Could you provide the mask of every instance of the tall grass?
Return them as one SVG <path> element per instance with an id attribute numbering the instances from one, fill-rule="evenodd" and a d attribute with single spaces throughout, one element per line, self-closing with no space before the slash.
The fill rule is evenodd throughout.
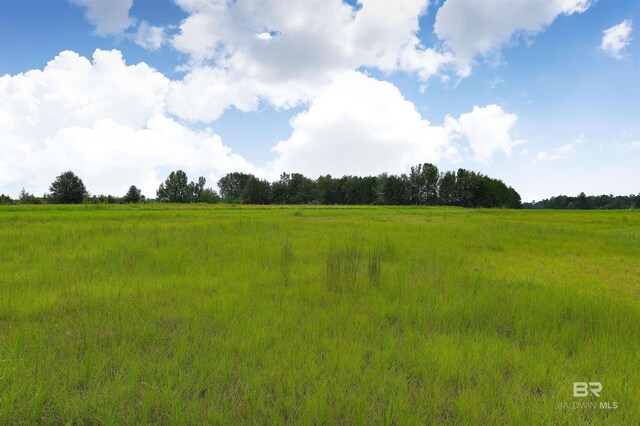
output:
<path id="1" fill-rule="evenodd" d="M 291 276 L 291 271 L 293 259 L 293 249 L 292 244 L 289 238 L 287 236 L 282 244 L 281 251 L 281 260 L 280 267 L 283 278 L 283 281 L 285 285 L 289 284 Z"/>
<path id="2" fill-rule="evenodd" d="M 368 275 L 369 283 L 373 286 L 379 286 L 381 281 L 382 265 L 383 253 L 381 245 L 375 245 L 369 249 L 368 262 Z"/>
<path id="3" fill-rule="evenodd" d="M 326 261 L 326 283 L 329 290 L 340 291 L 352 290 L 356 287 L 362 254 L 361 249 L 357 243 L 351 242 L 341 246 L 337 246 L 332 245 L 327 252 Z"/>

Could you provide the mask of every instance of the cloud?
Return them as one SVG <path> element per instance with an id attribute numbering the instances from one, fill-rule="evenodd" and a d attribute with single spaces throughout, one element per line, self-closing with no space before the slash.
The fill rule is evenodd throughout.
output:
<path id="1" fill-rule="evenodd" d="M 525 141 L 513 139 L 511 135 L 512 130 L 517 120 L 517 114 L 505 112 L 500 105 L 491 104 L 484 107 L 474 106 L 471 112 L 463 114 L 456 120 L 448 116 L 445 124 L 454 136 L 465 139 L 473 152 L 475 160 L 487 164 L 497 150 L 511 156 L 512 147 Z"/>
<path id="2" fill-rule="evenodd" d="M 166 41 L 165 29 L 161 27 L 151 25 L 146 21 L 142 21 L 139 25 L 135 33 L 130 36 L 134 43 L 147 50 L 158 50 Z"/>
<path id="3" fill-rule="evenodd" d="M 412 103 L 404 99 L 398 89 L 390 83 L 379 81 L 358 72 L 348 72 L 338 78 L 317 97 L 312 101 L 308 111 L 302 112 L 292 119 L 293 134 L 279 143 L 272 149 L 280 155 L 271 166 L 276 176 L 283 171 L 301 172 L 314 176 L 327 173 L 335 175 L 349 174 L 368 175 L 386 172 L 405 172 L 408 166 L 418 162 L 428 161 L 437 162 L 448 149 L 448 136 L 444 128 L 432 126 L 421 117 Z"/>
<path id="4" fill-rule="evenodd" d="M 513 39 L 514 35 L 521 34 L 534 34 L 540 32 L 560 15 L 569 15 L 586 11 L 591 6 L 591 0 L 490 0 L 486 1 L 468 0 L 447 0 L 437 12 L 434 29 L 437 36 L 452 48 L 462 66 L 469 63 L 477 55 L 487 55 L 495 53 L 501 47 Z"/>
<path id="5" fill-rule="evenodd" d="M 233 2 L 190 0 L 175 0 L 190 15 L 181 23 L 179 33 L 173 39 L 172 44 L 179 51 L 190 55 L 196 63 L 208 60 L 217 61 L 220 66 L 253 65 L 268 73 L 272 78 L 303 74 L 316 69 L 354 69 L 360 66 L 371 66 L 386 71 L 402 70 L 420 72 L 429 77 L 434 66 L 451 59 L 446 55 L 440 56 L 422 46 L 416 36 L 419 29 L 418 18 L 426 12 L 428 0 L 400 0 L 392 2 L 383 2 L 376 0 L 362 0 L 357 10 L 339 0 L 325 0 L 302 2 L 283 2 L 279 0 L 266 0 L 259 2 Z"/>
<path id="6" fill-rule="evenodd" d="M 407 0 L 388 2 L 373 0 L 362 0 L 358 9 L 338 0 L 284 2 L 277 0 L 266 0 L 258 2 L 233 2 L 194 0 L 177 0 L 177 4 L 190 15 L 181 23 L 178 33 L 170 40 L 173 47 L 191 58 L 187 69 L 191 74 L 182 82 L 183 87 L 176 86 L 170 104 L 171 110 L 185 119 L 197 121 L 212 121 L 232 104 L 242 110 L 256 107 L 261 99 L 279 108 L 287 108 L 307 102 L 337 75 L 363 67 L 376 68 L 384 72 L 404 71 L 414 73 L 422 80 L 426 80 L 453 62 L 452 54 L 423 47 L 416 35 L 419 30 L 419 17 L 426 12 L 428 0 Z M 194 95 L 198 97 L 195 107 L 187 109 L 182 106 Z M 229 87 L 229 91 L 221 91 L 218 84 L 207 84 L 208 77 Z"/>
<path id="7" fill-rule="evenodd" d="M 165 116 L 159 115 L 152 117 L 142 128 L 132 128 L 107 119 L 98 120 L 92 126 L 74 126 L 62 128 L 47 138 L 42 146 L 28 145 L 21 141 L 9 151 L 17 154 L 15 161 L 7 161 L 7 176 L 0 177 L 9 181 L 14 180 L 27 185 L 30 191 L 41 194 L 61 171 L 71 169 L 79 175 L 93 194 L 107 194 L 122 195 L 131 184 L 136 184 L 148 196 L 155 196 L 155 190 L 170 170 L 184 169 L 192 180 L 203 174 L 214 188 L 218 178 L 231 171 L 240 170 L 255 172 L 256 168 L 222 144 L 221 138 L 208 130 L 194 131 Z M 28 162 L 19 154 L 28 155 Z"/>
<path id="8" fill-rule="evenodd" d="M 120 36 L 123 34 L 134 43 L 147 50 L 157 50 L 168 40 L 164 28 L 151 25 L 146 21 L 141 21 L 135 29 L 136 20 L 129 16 L 129 12 L 133 4 L 133 0 L 68 0 L 73 3 L 77 4 L 85 9 L 85 13 L 86 19 L 96 27 L 96 34 L 103 36 Z M 135 32 L 126 32 L 124 31 L 134 26 Z"/>
<path id="9" fill-rule="evenodd" d="M 570 153 L 575 151 L 576 146 L 584 143 L 584 137 L 585 136 L 581 135 L 575 141 L 567 143 L 563 145 L 557 149 L 557 152 L 562 153 Z"/>
<path id="10" fill-rule="evenodd" d="M 536 161 L 551 162 L 556 161 L 566 157 L 566 155 L 575 151 L 576 146 L 580 145 L 584 143 L 584 137 L 585 136 L 581 135 L 573 141 L 565 144 L 559 147 L 549 151 L 538 151 L 536 155 Z"/>
<path id="11" fill-rule="evenodd" d="M 8 133 L 21 132 L 28 129 L 30 135 L 41 140 L 58 129 L 74 125 L 91 125 L 101 118 L 109 118 L 116 122 L 135 128 L 140 127 L 152 116 L 163 113 L 164 107 L 164 99 L 169 88 L 169 80 L 162 74 L 143 63 L 127 66 L 124 61 L 120 52 L 116 50 L 106 51 L 97 49 L 94 53 L 92 62 L 88 59 L 70 51 L 61 52 L 56 58 L 49 62 L 43 70 L 34 70 L 13 76 L 0 77 L 2 94 L 0 99 L 1 111 L 9 120 L 3 130 Z"/>
<path id="12" fill-rule="evenodd" d="M 137 184 L 149 196 L 154 196 L 157 186 L 170 170 L 181 168 L 194 178 L 203 174 L 214 186 L 216 178 L 235 170 L 256 171 L 255 167 L 231 151 L 210 129 L 192 130 L 167 115 L 165 101 L 172 83 L 163 75 L 145 64 L 126 65 L 119 51 L 95 51 L 92 61 L 69 51 L 62 52 L 42 70 L 33 70 L 23 74 L 0 76 L 0 132 L 2 136 L 0 154 L 0 192 L 17 192 L 23 185 L 31 192 L 40 194 L 46 191 L 53 178 L 62 171 L 72 169 L 81 176 L 92 193 L 124 193 L 130 184 Z"/>
<path id="13" fill-rule="evenodd" d="M 0 78 L 0 191 L 16 194 L 21 187 L 38 194 L 45 192 L 53 178 L 62 171 L 71 169 L 82 177 L 92 193 L 123 194 L 131 183 L 137 185 L 149 196 L 153 196 L 158 185 L 170 170 L 181 168 L 194 178 L 203 174 L 211 184 L 230 171 L 243 171 L 274 179 L 283 171 L 299 171 L 311 176 L 321 174 L 377 174 L 383 172 L 401 173 L 417 162 L 457 161 L 462 157 L 458 147 L 466 143 L 478 160 L 488 162 L 497 150 L 508 153 L 516 142 L 509 136 L 517 117 L 496 105 L 477 107 L 458 118 L 446 117 L 443 125 L 433 125 L 418 113 L 413 103 L 405 99 L 396 86 L 355 71 L 337 73 L 310 98 L 309 109 L 292 118 L 292 136 L 274 145 L 278 158 L 264 168 L 258 168 L 235 153 L 209 128 L 193 129 L 180 122 L 172 113 L 188 117 L 190 108 L 219 114 L 229 101 L 225 96 L 232 96 L 236 105 L 247 110 L 255 109 L 258 97 L 246 93 L 264 93 L 275 102 L 288 102 L 287 93 L 280 88 L 274 92 L 263 82 L 246 82 L 257 85 L 249 92 L 218 68 L 200 68 L 187 75 L 184 81 L 172 81 L 146 64 L 126 65 L 119 51 L 96 50 L 91 60 L 69 51 L 62 52 L 42 69 Z M 202 95 L 196 89 L 206 84 L 215 90 Z M 299 87 L 289 87 L 293 95 L 307 89 L 302 81 Z M 185 87 L 195 92 L 184 94 Z"/>
<path id="14" fill-rule="evenodd" d="M 133 0 L 70 0 L 71 2 L 79 5 L 85 9 L 85 13 L 86 19 L 96 27 L 96 33 L 103 36 L 120 34 L 133 25 L 135 21 L 129 17 L 129 11 L 133 4 Z"/>
<path id="15" fill-rule="evenodd" d="M 630 20 L 624 20 L 624 21 L 603 31 L 603 37 L 601 42 L 600 49 L 607 54 L 617 59 L 623 59 L 623 50 L 631 43 L 632 21 Z"/>
<path id="16" fill-rule="evenodd" d="M 265 32 L 258 33 L 256 36 L 257 39 L 262 40 L 269 40 L 273 38 L 275 36 L 277 36 L 277 33 L 264 31 Z"/>
<path id="17" fill-rule="evenodd" d="M 311 176 L 328 173 L 339 176 L 345 174 L 374 175 L 382 172 L 401 173 L 406 172 L 409 166 L 422 162 L 455 161 L 460 160 L 460 154 L 454 143 L 459 139 L 467 143 L 480 160 L 488 162 L 495 151 L 501 150 L 509 153 L 511 147 L 518 141 L 513 141 L 509 134 L 516 120 L 516 115 L 505 113 L 498 105 L 489 105 L 483 108 L 475 107 L 471 113 L 461 115 L 458 120 L 448 116 L 442 126 L 433 125 L 419 114 L 412 103 L 406 100 L 395 86 L 390 83 L 377 80 L 358 72 L 348 72 L 339 77 L 311 102 L 309 109 L 293 118 L 291 123 L 293 131 L 289 138 L 278 143 L 273 149 L 279 156 L 269 167 L 272 177 L 284 171 L 301 172 Z"/>
<path id="18" fill-rule="evenodd" d="M 546 151 L 539 151 L 536 155 L 536 160 L 539 161 L 543 161 L 548 162 L 555 161 L 561 158 L 559 154 L 557 153 Z"/>
<path id="19" fill-rule="evenodd" d="M 288 80 L 280 81 L 271 81 L 256 74 L 254 69 L 235 69 L 231 70 L 220 67 L 198 67 L 187 73 L 183 79 L 172 83 L 171 91 L 167 98 L 168 111 L 190 122 L 210 122 L 217 119 L 232 105 L 241 111 L 246 112 L 257 110 L 261 98 L 277 108 L 290 108 L 301 104 L 314 97 L 318 93 L 320 88 L 330 83 L 333 77 L 332 73 L 311 72 L 305 75 L 297 76 L 291 76 Z"/>

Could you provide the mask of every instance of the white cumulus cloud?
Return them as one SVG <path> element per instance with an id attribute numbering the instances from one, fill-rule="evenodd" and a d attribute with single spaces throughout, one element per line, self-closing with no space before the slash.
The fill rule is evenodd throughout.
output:
<path id="1" fill-rule="evenodd" d="M 623 50 L 628 46 L 631 41 L 632 24 L 632 20 L 624 20 L 624 21 L 603 31 L 603 36 L 600 47 L 601 50 L 611 56 L 617 59 L 623 59 Z"/>
<path id="2" fill-rule="evenodd" d="M 419 114 L 412 103 L 406 100 L 394 85 L 374 79 L 358 72 L 348 72 L 339 77 L 312 101 L 308 110 L 297 115 L 292 121 L 293 132 L 289 138 L 278 143 L 273 149 L 280 156 L 269 166 L 273 177 L 284 171 L 300 172 L 313 176 L 328 173 L 339 176 L 345 174 L 373 175 L 384 172 L 399 173 L 406 172 L 409 166 L 419 163 L 446 160 L 456 161 L 461 157 L 455 143 L 460 139 L 470 147 L 479 161 L 488 162 L 494 153 L 499 150 L 510 153 L 511 147 L 518 142 L 513 140 L 510 134 L 517 118 L 514 114 L 505 113 L 498 105 L 489 105 L 483 108 L 475 107 L 472 112 L 461 115 L 458 120 L 448 116 L 443 125 L 433 125 Z"/>
<path id="3" fill-rule="evenodd" d="M 505 112 L 500 105 L 491 104 L 484 107 L 473 106 L 472 112 L 461 114 L 457 120 L 448 116 L 445 124 L 456 137 L 466 140 L 470 149 L 474 152 L 474 160 L 487 164 L 496 151 L 501 151 L 511 156 L 512 147 L 524 141 L 512 139 L 511 132 L 517 120 L 517 115 Z"/>
<path id="4" fill-rule="evenodd" d="M 97 34 L 102 35 L 116 35 L 122 33 L 136 22 L 129 16 L 129 11 L 133 4 L 133 0 L 70 0 L 71 2 L 79 5 L 85 8 L 85 14 L 88 21 L 95 25 Z"/>
<path id="5" fill-rule="evenodd" d="M 23 186 L 30 192 L 40 194 L 46 191 L 53 178 L 61 172 L 70 169 L 80 174 L 91 193 L 124 193 L 130 184 L 137 184 L 149 196 L 154 196 L 158 184 L 170 170 L 181 168 L 193 178 L 203 174 L 214 187 L 216 178 L 235 170 L 256 171 L 255 167 L 233 152 L 210 129 L 194 130 L 181 124 L 167 114 L 164 102 L 172 84 L 165 76 L 144 64 L 126 65 L 119 51 L 95 51 L 92 61 L 69 51 L 62 52 L 42 70 L 35 70 L 13 76 L 7 75 L 0 78 L 0 165 L 0 192 L 16 193 Z"/>
<path id="6" fill-rule="evenodd" d="M 280 142 L 272 149 L 280 155 L 271 166 L 275 176 L 283 171 L 301 172 L 314 176 L 327 173 L 338 175 L 346 174 L 367 175 L 389 172 L 396 173 L 403 172 L 412 164 L 425 161 L 437 162 L 447 151 L 449 138 L 445 129 L 432 125 L 420 116 L 412 103 L 404 99 L 399 90 L 392 84 L 374 79 L 357 72 L 349 72 L 339 77 L 316 98 L 312 101 L 309 110 L 301 113 L 292 120 L 293 133 L 289 139 Z"/>
<path id="7" fill-rule="evenodd" d="M 453 50 L 462 64 L 468 64 L 475 55 L 485 55 L 494 53 L 502 46 L 510 41 L 517 33 L 534 34 L 541 31 L 550 24 L 560 15 L 569 15 L 586 11 L 591 4 L 591 0 L 487 0 L 483 1 L 473 0 L 447 0 L 437 13 L 434 30 L 440 39 L 445 41 Z"/>
<path id="8" fill-rule="evenodd" d="M 428 0 L 404 0 L 392 1 L 362 0 L 359 8 L 354 8 L 339 0 L 322 0 L 291 2 L 275 0 L 229 2 L 212 0 L 176 0 L 189 15 L 181 24 L 171 43 L 175 49 L 190 56 L 189 75 L 181 84 L 185 87 L 176 87 L 170 102 L 170 109 L 185 119 L 197 121 L 210 121 L 216 119 L 231 104 L 242 110 L 255 109 L 259 99 L 264 100 L 279 108 L 286 108 L 307 102 L 337 75 L 363 66 L 376 68 L 385 72 L 402 71 L 415 73 L 424 81 L 453 62 L 453 55 L 422 46 L 416 35 L 419 30 L 419 17 L 426 12 Z M 183 108 L 195 94 L 197 99 L 193 108 Z M 223 91 L 218 82 L 230 89 Z M 212 77 L 215 84 L 206 84 Z"/>
<path id="9" fill-rule="evenodd" d="M 157 50 L 165 43 L 166 39 L 165 29 L 161 27 L 150 25 L 147 21 L 143 21 L 139 24 L 135 33 L 130 35 L 131 39 L 138 45 L 143 48 L 149 50 Z"/>

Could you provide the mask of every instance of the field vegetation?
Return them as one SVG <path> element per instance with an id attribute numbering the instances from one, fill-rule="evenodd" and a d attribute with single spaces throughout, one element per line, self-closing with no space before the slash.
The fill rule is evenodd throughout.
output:
<path id="1" fill-rule="evenodd" d="M 453 207 L 332 207 L 136 204 L 130 205 L 0 206 L 0 424 L 203 424 L 207 423 L 400 424 L 568 424 L 584 423 L 639 424 L 640 416 L 640 211 L 471 210 Z M 573 381 L 601 381 L 601 397 L 573 398 Z M 574 403 L 596 403 L 598 408 L 576 408 Z M 601 402 L 616 403 L 618 408 L 600 408 Z"/>

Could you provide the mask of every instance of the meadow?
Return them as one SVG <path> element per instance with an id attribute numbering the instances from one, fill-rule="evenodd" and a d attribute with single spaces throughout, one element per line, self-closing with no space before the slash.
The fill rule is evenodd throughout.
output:
<path id="1" fill-rule="evenodd" d="M 267 207 L 216 205 L 149 205 L 123 206 L 0 206 L 0 424 L 399 424 L 640 424 L 640 211 L 539 211 L 404 207 Z M 573 397 L 573 382 L 602 382 L 601 396 Z"/>

